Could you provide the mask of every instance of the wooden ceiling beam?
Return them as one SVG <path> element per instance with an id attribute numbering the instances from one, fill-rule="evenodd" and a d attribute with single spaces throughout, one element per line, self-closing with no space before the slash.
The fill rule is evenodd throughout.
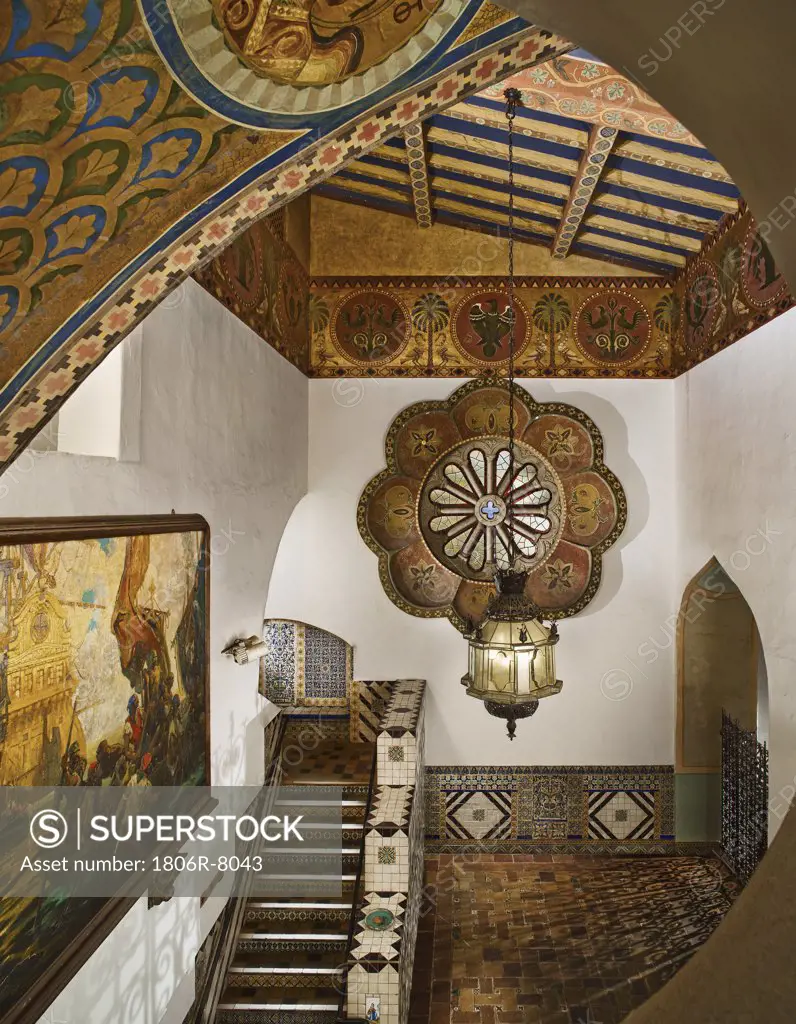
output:
<path id="1" fill-rule="evenodd" d="M 581 158 L 561 220 L 551 246 L 551 255 L 557 259 L 564 259 L 568 254 L 587 212 L 591 198 L 605 168 L 608 158 L 618 136 L 618 130 L 604 126 L 600 127 L 595 126 L 590 129 L 587 147 Z"/>
<path id="2" fill-rule="evenodd" d="M 432 212 L 427 149 L 423 126 L 422 122 L 417 122 L 403 131 L 416 220 L 419 228 L 429 228 L 432 224 Z"/>

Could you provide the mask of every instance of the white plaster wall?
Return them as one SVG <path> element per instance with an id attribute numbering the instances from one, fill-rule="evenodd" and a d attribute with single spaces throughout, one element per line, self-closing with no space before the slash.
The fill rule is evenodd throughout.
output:
<path id="1" fill-rule="evenodd" d="M 794 431 L 794 391 L 796 387 L 796 311 L 791 310 L 677 380 L 677 448 L 682 500 L 678 568 L 679 593 L 713 553 L 742 590 L 755 615 L 761 637 L 768 681 L 768 732 L 771 756 L 771 835 L 777 830 L 796 788 L 796 558 L 796 435 Z"/>
<path id="2" fill-rule="evenodd" d="M 271 707 L 257 695 L 257 665 L 238 666 L 219 652 L 232 637 L 259 632 L 274 558 L 285 523 L 307 486 L 307 380 L 193 281 L 188 281 L 143 324 L 140 462 L 127 462 L 54 453 L 26 452 L 0 480 L 0 516 L 32 516 L 193 512 L 203 514 L 211 526 L 211 759 L 213 783 L 255 783 L 262 778 L 263 723 Z M 214 899 L 199 910 L 198 899 L 180 899 L 149 911 L 141 900 L 60 995 L 44 1020 L 53 1024 L 153 1024 L 162 1019 L 179 1024 L 193 999 L 193 958 L 220 907 Z"/>
<path id="3" fill-rule="evenodd" d="M 400 612 L 387 598 L 378 579 L 377 560 L 358 535 L 354 513 L 362 488 L 384 465 L 383 440 L 393 416 L 413 401 L 447 397 L 457 385 L 449 380 L 310 381 L 310 488 L 288 524 L 274 569 L 266 614 L 297 618 L 328 629 L 355 645 L 355 675 L 359 678 L 427 678 L 427 760 L 429 764 L 494 765 L 645 764 L 673 762 L 675 690 L 673 644 L 667 639 L 664 624 L 677 610 L 679 598 L 675 591 L 676 495 L 674 463 L 674 384 L 667 381 L 524 381 L 537 400 L 565 400 L 579 406 L 593 418 L 605 437 L 606 461 L 626 487 L 629 506 L 629 522 L 620 542 L 605 556 L 602 587 L 587 611 L 562 622 L 557 664 L 564 692 L 543 702 L 533 720 L 519 724 L 516 741 L 509 743 L 503 723 L 487 715 L 480 703 L 466 695 L 459 681 L 466 668 L 466 643 L 447 620 L 423 620 Z M 639 648 L 656 640 L 660 647 L 649 665 L 639 657 Z"/>

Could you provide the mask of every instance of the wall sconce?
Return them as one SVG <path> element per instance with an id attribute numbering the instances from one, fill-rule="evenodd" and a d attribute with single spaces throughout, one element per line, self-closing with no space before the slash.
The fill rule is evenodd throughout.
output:
<path id="1" fill-rule="evenodd" d="M 230 655 L 238 665 L 242 665 L 258 659 L 266 654 L 267 646 L 263 638 L 253 635 L 245 639 L 241 638 L 235 640 L 222 650 L 222 654 Z"/>

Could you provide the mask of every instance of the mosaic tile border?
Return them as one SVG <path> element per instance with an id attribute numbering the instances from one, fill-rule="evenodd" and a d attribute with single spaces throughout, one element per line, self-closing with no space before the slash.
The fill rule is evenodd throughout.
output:
<path id="1" fill-rule="evenodd" d="M 498 852 L 545 850 L 560 852 L 649 852 L 658 847 L 671 850 L 674 839 L 674 770 L 672 765 L 650 766 L 475 767 L 431 766 L 426 768 L 425 824 L 427 844 L 445 852 L 470 849 Z"/>
<path id="2" fill-rule="evenodd" d="M 348 965 L 347 1010 L 350 1016 L 364 1016 L 366 998 L 372 995 L 381 998 L 381 1024 L 404 1024 L 408 1018 L 415 947 L 423 889 L 424 865 L 424 701 L 426 685 L 424 680 L 398 680 L 393 683 L 390 696 L 380 723 L 377 741 L 376 788 L 366 825 L 363 879 L 365 894 L 358 907 Z M 368 914 L 379 907 L 391 910 L 395 916 L 393 924 L 383 931 L 372 931 L 365 923 Z M 401 759 L 391 758 L 388 751 L 400 748 L 404 755 Z"/>
<path id="3" fill-rule="evenodd" d="M 212 258 L 251 223 L 304 192 L 348 161 L 378 146 L 413 123 L 521 69 L 547 60 L 572 48 L 570 42 L 546 30 L 530 28 L 461 62 L 414 90 L 371 111 L 256 179 L 251 169 L 217 195 L 215 209 L 198 224 L 194 210 L 190 227 L 175 225 L 63 325 L 16 374 L 3 391 L 0 419 L 0 471 L 9 465 L 86 376 L 170 291 Z"/>

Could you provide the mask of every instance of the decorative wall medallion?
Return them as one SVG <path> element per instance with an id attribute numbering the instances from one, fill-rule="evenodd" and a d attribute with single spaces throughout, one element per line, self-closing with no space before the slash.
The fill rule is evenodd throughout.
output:
<path id="1" fill-rule="evenodd" d="M 459 629 L 483 616 L 496 569 L 516 557 L 529 571 L 528 593 L 551 619 L 574 614 L 590 601 L 599 586 L 602 553 L 616 540 L 624 526 L 627 505 L 621 484 L 602 462 L 602 439 L 594 423 L 580 410 L 562 403 L 536 403 L 522 387 L 514 386 L 514 424 L 517 456 L 510 474 L 508 455 L 509 402 L 505 383 L 494 378 L 468 382 L 444 401 L 419 402 L 403 411 L 390 426 L 385 444 L 387 467 L 367 485 L 358 505 L 358 525 L 364 540 L 379 557 L 381 583 L 394 604 L 410 614 L 427 617 L 447 616 Z M 506 526 L 512 516 L 514 542 Z"/>
<path id="2" fill-rule="evenodd" d="M 652 335 L 649 314 L 642 304 L 626 291 L 607 291 L 592 295 L 581 306 L 577 315 L 575 334 L 577 345 L 586 357 L 595 363 L 605 366 L 614 366 L 633 362 L 644 355 Z"/>
<path id="3" fill-rule="evenodd" d="M 362 289 L 345 297 L 336 310 L 332 323 L 332 339 L 339 352 L 348 359 L 361 366 L 377 366 L 397 356 L 405 347 L 409 338 L 411 321 L 409 311 L 402 301 L 392 292 Z"/>
<path id="4" fill-rule="evenodd" d="M 741 280 L 744 295 L 748 303 L 756 309 L 762 309 L 767 307 L 785 294 L 787 290 L 787 282 L 777 268 L 769 248 L 753 221 L 749 225 L 744 241 L 742 256 Z"/>
<path id="5" fill-rule="evenodd" d="M 689 277 L 684 300 L 684 339 L 687 352 L 691 353 L 701 351 L 706 347 L 712 337 L 722 307 L 722 290 L 715 265 L 703 259 L 696 263 Z"/>
<path id="6" fill-rule="evenodd" d="M 558 476 L 544 457 L 522 442 L 517 443 L 513 479 L 510 475 L 508 444 L 503 436 L 464 441 L 438 459 L 427 474 L 420 495 L 420 518 L 423 535 L 431 551 L 443 565 L 467 579 L 492 582 L 496 568 L 507 568 L 517 558 L 525 569 L 539 566 L 550 554 L 559 539 L 565 517 L 565 505 Z"/>
<path id="7" fill-rule="evenodd" d="M 461 301 L 454 314 L 451 333 L 454 343 L 465 358 L 488 366 L 508 360 L 512 319 L 507 292 L 498 290 L 488 290 L 469 295 Z M 515 357 L 519 357 L 525 349 L 530 339 L 529 318 L 524 307 L 515 297 Z"/>

